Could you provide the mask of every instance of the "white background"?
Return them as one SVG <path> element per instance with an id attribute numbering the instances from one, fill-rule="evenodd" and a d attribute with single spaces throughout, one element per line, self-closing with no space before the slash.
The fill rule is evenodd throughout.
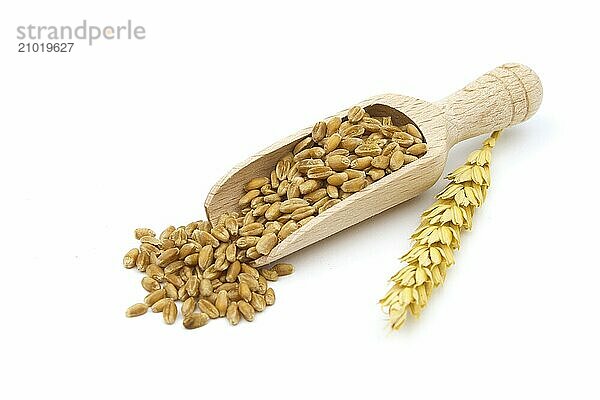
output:
<path id="1" fill-rule="evenodd" d="M 162 2 L 105 0 L 94 4 L 78 1 L 22 1 L 2 4 L 0 14 L 0 117 L 2 318 L 0 366 L 2 398 L 270 398 L 501 398 L 544 397 L 598 398 L 598 299 L 599 283 L 597 198 L 592 192 L 598 181 L 598 103 L 597 16 L 584 1 L 555 6 L 548 2 L 505 1 L 492 4 L 458 1 L 419 5 L 414 2 L 219 2 Z M 254 320 L 232 328 L 222 319 L 194 331 L 164 324 L 158 314 L 126 320 L 123 310 L 144 297 L 140 272 L 121 268 L 123 252 L 135 245 L 132 228 L 145 225 L 157 230 L 203 218 L 203 200 L 213 183 L 236 163 L 282 137 L 375 94 L 393 92 L 431 100 L 442 98 L 498 64 L 515 61 L 531 66 L 545 85 L 541 110 L 528 122 L 506 131 L 494 151 L 491 188 L 485 206 L 476 213 L 473 232 L 466 234 L 444 287 L 436 291 L 419 321 L 409 320 L 403 331 L 390 333 L 376 301 L 388 290 L 387 280 L 401 265 L 397 259 L 409 248 L 408 238 L 444 180 L 417 198 L 287 258 L 298 272 L 274 284 L 278 302 Z M 95 25 L 120 25 L 129 19 L 147 29 L 146 40 L 76 43 L 71 54 L 17 54 L 17 25 L 79 25 L 84 18 Z M 457 145 L 449 155 L 447 171 L 456 167 L 483 141 L 481 137 Z"/>

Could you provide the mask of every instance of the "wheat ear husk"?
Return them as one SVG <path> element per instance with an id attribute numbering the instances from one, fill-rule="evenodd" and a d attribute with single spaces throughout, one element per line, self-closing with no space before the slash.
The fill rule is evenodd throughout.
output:
<path id="1" fill-rule="evenodd" d="M 460 235 L 462 231 L 471 229 L 474 210 L 484 202 L 490 182 L 489 166 L 491 159 L 491 152 L 501 131 L 496 131 L 484 142 L 482 147 L 469 155 L 466 163 L 448 175 L 450 182 L 441 193 L 436 196 L 437 200 L 432 206 L 423 212 L 420 225 L 411 237 L 413 243 L 412 247 L 401 259 L 407 265 L 391 277 L 392 286 L 380 303 L 389 316 L 390 327 L 394 330 L 401 328 L 405 322 L 409 313 L 418 318 L 427 303 L 433 290 L 444 282 L 447 270 L 454 264 L 454 252 L 460 247 Z"/>

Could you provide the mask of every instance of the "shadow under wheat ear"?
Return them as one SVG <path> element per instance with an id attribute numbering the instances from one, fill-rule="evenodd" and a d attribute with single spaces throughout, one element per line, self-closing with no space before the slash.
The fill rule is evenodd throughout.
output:
<path id="1" fill-rule="evenodd" d="M 454 264 L 454 251 L 460 247 L 460 232 L 471 228 L 474 210 L 484 202 L 490 182 L 489 166 L 491 159 L 491 151 L 501 131 L 497 131 L 484 141 L 482 148 L 471 153 L 468 157 L 466 163 L 449 174 L 447 178 L 451 181 L 442 192 L 436 196 L 436 202 L 422 214 L 420 226 L 411 237 L 413 241 L 412 247 L 401 259 L 407 265 L 391 277 L 392 286 L 380 302 L 389 315 L 391 329 L 399 329 L 405 322 L 409 311 L 413 316 L 418 317 L 425 306 L 434 288 L 442 284 L 445 279 L 447 269 Z"/>

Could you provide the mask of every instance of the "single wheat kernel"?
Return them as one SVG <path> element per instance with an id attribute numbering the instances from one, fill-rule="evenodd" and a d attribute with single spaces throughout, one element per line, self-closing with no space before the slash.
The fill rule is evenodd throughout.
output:
<path id="1" fill-rule="evenodd" d="M 152 292 L 157 290 L 160 289 L 160 283 L 154 279 L 147 276 L 146 276 L 142 278 L 141 284 L 144 289 L 149 292 Z"/>
<path id="2" fill-rule="evenodd" d="M 339 145 L 339 147 L 340 147 L 347 150 L 351 152 L 354 152 L 357 147 L 363 143 L 363 140 L 359 138 L 353 137 L 343 137 Z"/>
<path id="3" fill-rule="evenodd" d="M 341 202 L 343 200 L 339 199 L 330 199 L 324 203 L 319 209 L 318 207 L 318 213 L 320 214 L 327 210 L 328 209 Z M 343 192 L 340 196 L 344 194 Z"/>
<path id="4" fill-rule="evenodd" d="M 406 125 L 406 132 L 408 133 L 412 136 L 416 138 L 422 139 L 422 136 L 420 132 L 414 125 L 410 124 L 407 124 L 409 125 Z"/>
<path id="5" fill-rule="evenodd" d="M 281 208 L 281 202 L 277 201 L 277 202 L 272 203 L 266 211 L 264 215 L 267 220 L 272 221 L 273 221 L 280 217 L 281 215 L 280 206 Z"/>
<path id="6" fill-rule="evenodd" d="M 198 253 L 195 253 L 188 256 L 184 259 L 184 262 L 186 266 L 193 266 L 198 265 Z"/>
<path id="7" fill-rule="evenodd" d="M 407 154 L 415 156 L 419 156 L 424 155 L 427 150 L 427 148 L 426 144 L 422 143 L 418 143 L 411 146 L 407 149 Z"/>
<path id="8" fill-rule="evenodd" d="M 341 185 L 341 188 L 344 192 L 351 193 L 357 192 L 363 189 L 367 185 L 367 181 L 362 177 L 358 177 L 360 178 L 355 178 L 348 181 Z"/>
<path id="9" fill-rule="evenodd" d="M 234 289 L 238 290 L 237 289 L 239 284 L 234 282 L 224 282 L 224 283 L 219 280 L 216 280 L 220 283 L 219 284 L 214 286 L 214 292 L 218 294 L 219 291 L 223 290 L 228 291 Z"/>
<path id="10" fill-rule="evenodd" d="M 159 248 L 157 246 L 147 243 L 141 243 L 139 247 L 140 251 L 144 251 L 150 254 L 156 254 L 160 252 Z"/>
<path id="11" fill-rule="evenodd" d="M 148 228 L 136 228 L 134 232 L 135 239 L 140 240 L 141 238 L 146 236 L 155 237 L 156 235 L 154 231 Z"/>
<path id="12" fill-rule="evenodd" d="M 241 264 L 239 260 L 237 260 L 230 264 L 230 265 L 227 271 L 226 276 L 226 281 L 229 282 L 235 282 L 237 279 L 237 277 L 240 272 L 241 268 Z"/>
<path id="13" fill-rule="evenodd" d="M 325 122 L 321 121 L 315 124 L 312 131 L 312 140 L 316 143 L 317 143 L 324 139 L 326 135 L 327 131 L 327 126 Z"/>
<path id="14" fill-rule="evenodd" d="M 254 222 L 247 225 L 246 225 L 239 229 L 239 235 L 242 236 L 257 236 L 261 235 L 264 229 L 264 225 L 259 222 Z"/>
<path id="15" fill-rule="evenodd" d="M 325 135 L 330 136 L 338 132 L 340 126 L 342 122 L 341 118 L 336 116 L 329 119 L 326 123 L 327 133 Z"/>
<path id="16" fill-rule="evenodd" d="M 224 225 L 219 225 L 212 228 L 211 231 L 212 236 L 213 236 L 221 242 L 226 244 L 229 240 L 230 235 L 228 230 L 227 229 Z"/>
<path id="17" fill-rule="evenodd" d="M 212 246 L 210 245 L 204 245 L 198 254 L 198 265 L 201 269 L 205 270 L 207 268 L 213 263 L 214 259 L 214 251 Z"/>
<path id="18" fill-rule="evenodd" d="M 204 313 L 193 313 L 185 317 L 183 321 L 183 324 L 186 329 L 195 329 L 203 326 L 207 324 L 209 320 L 209 316 Z"/>
<path id="19" fill-rule="evenodd" d="M 332 151 L 326 157 L 326 162 L 330 156 L 339 155 L 348 157 L 350 157 L 348 158 L 356 156 L 352 154 L 347 149 L 339 148 Z"/>
<path id="20" fill-rule="evenodd" d="M 197 240 L 199 244 L 203 247 L 208 245 L 214 248 L 218 247 L 220 244 L 219 240 L 213 236 L 210 232 L 205 231 L 201 231 L 198 235 L 198 239 Z"/>
<path id="21" fill-rule="evenodd" d="M 228 299 L 233 302 L 236 302 L 240 300 L 241 299 L 238 289 L 232 289 L 227 292 Z"/>
<path id="22" fill-rule="evenodd" d="M 167 302 L 164 307 L 162 313 L 164 322 L 170 325 L 174 323 L 177 317 L 177 313 L 178 313 L 176 305 L 174 301 L 170 299 L 167 299 Z"/>
<path id="23" fill-rule="evenodd" d="M 246 257 L 250 258 L 252 260 L 258 259 L 261 255 L 257 250 L 256 247 L 252 247 L 246 250 Z"/>
<path id="24" fill-rule="evenodd" d="M 150 263 L 150 255 L 148 252 L 144 251 L 140 251 L 136 258 L 135 263 L 136 267 L 138 270 L 143 272 Z"/>
<path id="25" fill-rule="evenodd" d="M 175 287 L 179 288 L 183 287 L 184 283 L 182 279 L 179 275 L 173 274 L 166 274 L 165 276 L 165 280 L 170 283 L 172 283 Z"/>
<path id="26" fill-rule="evenodd" d="M 279 179 L 281 186 L 282 181 L 283 181 L 287 178 L 287 174 L 291 165 L 290 164 L 289 160 L 281 160 L 277 163 L 275 171 L 278 179 Z"/>
<path id="27" fill-rule="evenodd" d="M 284 276 L 292 274 L 294 272 L 294 268 L 292 264 L 286 263 L 278 263 L 272 268 L 277 272 L 278 276 Z"/>
<path id="28" fill-rule="evenodd" d="M 274 304 L 276 299 L 274 290 L 272 288 L 268 288 L 266 291 L 265 295 L 264 293 L 265 302 L 267 306 L 270 306 Z"/>
<path id="29" fill-rule="evenodd" d="M 196 276 L 194 275 L 186 282 L 185 287 L 186 285 L 186 290 L 190 297 L 193 297 L 197 295 L 199 291 L 200 283 L 200 279 Z"/>
<path id="30" fill-rule="evenodd" d="M 240 314 L 238 308 L 238 306 L 236 302 L 231 302 L 228 306 L 226 312 L 226 317 L 230 324 L 234 326 L 238 324 L 240 320 Z"/>
<path id="31" fill-rule="evenodd" d="M 308 201 L 309 203 L 313 204 L 325 197 L 327 197 L 327 190 L 326 188 L 322 188 L 314 191 L 304 196 L 304 200 Z"/>
<path id="32" fill-rule="evenodd" d="M 383 169 L 385 170 L 389 166 L 390 158 L 389 156 L 381 155 L 374 157 L 371 163 L 371 164 L 374 168 Z"/>
<path id="33" fill-rule="evenodd" d="M 157 246 L 161 246 L 161 240 L 160 240 L 153 236 L 143 236 L 138 240 L 144 245 L 151 245 L 146 247 L 150 248 L 148 249 L 153 249 L 153 251 L 157 251 L 158 250 Z"/>
<path id="34" fill-rule="evenodd" d="M 289 199 L 282 202 L 280 207 L 280 211 L 283 213 L 291 213 L 297 209 L 309 205 L 309 202 L 303 199 L 297 198 L 293 198 L 295 199 Z"/>
<path id="35" fill-rule="evenodd" d="M 149 277 L 154 279 L 160 282 L 163 281 L 165 275 L 163 269 L 153 264 L 149 264 L 146 268 L 145 272 Z"/>
<path id="36" fill-rule="evenodd" d="M 362 144 L 356 148 L 354 152 L 358 157 L 370 156 L 374 157 L 379 155 L 382 153 L 382 149 L 376 144 Z"/>
<path id="37" fill-rule="evenodd" d="M 337 172 L 341 172 L 347 169 L 350 165 L 350 160 L 348 157 L 341 155 L 331 155 L 331 156 L 327 158 L 327 165 L 333 170 Z"/>
<path id="38" fill-rule="evenodd" d="M 260 237 L 256 236 L 242 236 L 236 240 L 236 246 L 241 249 L 247 249 L 256 245 L 257 244 Z"/>
<path id="39" fill-rule="evenodd" d="M 174 240 L 167 238 L 163 239 L 161 239 L 161 244 L 160 246 L 162 250 L 164 250 L 171 249 L 175 247 L 175 243 Z"/>
<path id="40" fill-rule="evenodd" d="M 340 133 L 344 138 L 348 137 L 352 138 L 354 137 L 358 137 L 362 136 L 365 132 L 365 131 L 364 127 L 357 125 L 351 125 L 344 127 L 340 127 Z"/>
<path id="41" fill-rule="evenodd" d="M 196 306 L 196 302 L 195 298 L 191 297 L 190 297 L 184 301 L 181 308 L 181 311 L 184 318 L 190 315 L 195 312 Z"/>
<path id="42" fill-rule="evenodd" d="M 239 294 L 241 299 L 248 301 L 252 300 L 251 299 L 251 291 L 247 283 L 248 282 L 240 282 L 238 289 Z"/>
<path id="43" fill-rule="evenodd" d="M 163 289 L 159 289 L 147 295 L 144 299 L 144 303 L 145 303 L 149 306 L 151 306 L 159 300 L 164 298 L 166 295 L 166 291 Z"/>
<path id="44" fill-rule="evenodd" d="M 291 220 L 285 223 L 281 229 L 277 236 L 279 240 L 283 240 L 298 229 L 299 228 L 298 224 L 295 221 Z"/>
<path id="45" fill-rule="evenodd" d="M 330 176 L 335 173 L 330 167 L 326 166 L 318 166 L 314 167 L 311 167 L 307 172 L 307 177 L 310 179 L 314 179 L 319 180 L 326 179 Z"/>
<path id="46" fill-rule="evenodd" d="M 260 217 L 264 216 L 264 215 L 269 207 L 270 207 L 270 204 L 263 203 L 255 208 L 252 213 L 256 217 Z"/>
<path id="47" fill-rule="evenodd" d="M 126 317 L 134 317 L 142 315 L 146 313 L 148 309 L 147 305 L 142 303 L 138 303 L 133 305 L 126 310 Z"/>
<path id="48" fill-rule="evenodd" d="M 180 247 L 184 245 L 187 241 L 187 234 L 185 230 L 185 228 L 178 228 L 171 234 L 169 238 L 173 241 L 176 247 Z"/>
<path id="49" fill-rule="evenodd" d="M 162 252 L 158 257 L 158 264 L 156 264 L 160 267 L 163 267 L 167 265 L 172 262 L 177 260 L 179 252 L 179 248 L 171 248 Z"/>
<path id="50" fill-rule="evenodd" d="M 297 177 L 293 178 L 289 186 L 287 191 L 287 195 L 288 199 L 292 199 L 295 198 L 300 197 L 301 193 L 300 190 L 300 186 L 304 181 L 305 180 L 301 177 Z"/>
<path id="51" fill-rule="evenodd" d="M 225 316 L 228 305 L 228 301 L 227 292 L 226 290 L 220 290 L 217 295 L 216 301 L 215 302 L 215 306 L 219 313 L 221 317 Z"/>
<path id="52" fill-rule="evenodd" d="M 385 170 L 381 169 L 373 168 L 371 168 L 368 173 L 369 177 L 374 181 L 376 181 L 384 177 L 385 175 Z M 370 181 L 369 184 L 371 183 Z"/>
<path id="53" fill-rule="evenodd" d="M 419 158 L 417 157 L 412 155 L 406 154 L 404 156 L 404 164 L 407 164 L 417 160 Z"/>
<path id="54" fill-rule="evenodd" d="M 296 155 L 299 153 L 303 151 L 313 142 L 312 137 L 309 136 L 302 140 L 297 143 L 293 150 L 293 154 Z"/>
<path id="55" fill-rule="evenodd" d="M 211 282 L 210 279 L 201 279 L 200 282 L 199 291 L 200 295 L 204 297 L 209 296 L 212 292 L 213 294 L 213 287 Z"/>
<path id="56" fill-rule="evenodd" d="M 244 273 L 249 275 L 255 279 L 258 279 L 259 277 L 259 273 L 257 269 L 245 263 L 242 263 L 241 266 L 241 271 Z"/>
<path id="57" fill-rule="evenodd" d="M 266 304 L 264 296 L 257 293 L 252 293 L 251 298 L 250 304 L 254 309 L 254 310 L 258 312 L 262 312 L 266 307 Z"/>
<path id="58" fill-rule="evenodd" d="M 250 204 L 252 200 L 256 198 L 261 194 L 259 190 L 255 189 L 251 190 L 241 197 L 238 202 L 239 206 L 244 206 Z"/>
<path id="59" fill-rule="evenodd" d="M 394 152 L 400 147 L 398 143 L 394 142 L 390 142 L 383 148 L 382 155 L 390 157 L 392 154 Z"/>
<path id="60" fill-rule="evenodd" d="M 300 184 L 299 187 L 300 193 L 303 195 L 310 193 L 316 190 L 320 187 L 320 182 L 316 180 L 309 179 Z"/>
<path id="61" fill-rule="evenodd" d="M 399 150 L 397 150 L 392 153 L 390 160 L 389 166 L 392 171 L 395 171 L 402 167 L 404 163 L 404 154 Z"/>
<path id="62" fill-rule="evenodd" d="M 277 189 L 279 185 L 280 181 L 275 170 L 272 170 L 270 174 L 270 183 L 273 189 Z"/>
<path id="63" fill-rule="evenodd" d="M 232 242 L 227 245 L 225 252 L 225 257 L 228 262 L 233 262 L 236 260 L 237 250 L 236 244 Z"/>
<path id="64" fill-rule="evenodd" d="M 251 291 L 256 291 L 258 288 L 258 281 L 251 274 L 241 272 L 238 276 L 238 280 L 241 284 L 242 282 L 246 283 Z"/>
<path id="65" fill-rule="evenodd" d="M 194 273 L 193 269 L 189 266 L 185 266 L 179 271 L 179 275 L 183 281 L 186 281 L 190 279 Z"/>
<path id="66" fill-rule="evenodd" d="M 237 302 L 237 303 L 239 311 L 245 320 L 250 322 L 253 321 L 255 315 L 255 311 L 253 307 L 247 302 L 245 300 L 241 300 Z"/>
<path id="67" fill-rule="evenodd" d="M 348 118 L 348 121 L 352 123 L 356 123 L 362 120 L 365 115 L 365 110 L 361 107 L 357 106 L 353 106 L 353 107 L 349 109 L 347 114 Z"/>
<path id="68" fill-rule="evenodd" d="M 265 203 L 271 204 L 282 201 L 281 200 L 281 196 L 276 193 L 274 193 L 264 197 L 264 199 L 263 199 Z"/>
<path id="69" fill-rule="evenodd" d="M 372 162 L 374 158 L 370 156 L 364 156 L 366 157 L 361 157 L 354 160 L 350 163 L 350 167 L 355 170 L 364 170 L 372 165 Z"/>
<path id="70" fill-rule="evenodd" d="M 326 190 L 327 196 L 329 196 L 329 198 L 335 199 L 339 197 L 339 192 L 337 187 L 332 185 L 327 185 Z"/>
<path id="71" fill-rule="evenodd" d="M 265 278 L 261 275 L 260 275 L 257 280 L 258 284 L 258 288 L 255 292 L 260 294 L 264 294 L 266 291 L 268 287 L 268 284 Z"/>
<path id="72" fill-rule="evenodd" d="M 296 209 L 291 215 L 291 218 L 295 221 L 299 221 L 309 216 L 313 215 L 316 211 L 314 207 L 312 206 L 307 206 Z"/>
<path id="73" fill-rule="evenodd" d="M 323 147 L 325 151 L 326 154 L 331 152 L 335 150 L 340 145 L 342 138 L 342 136 L 338 133 L 334 133 L 325 140 Z"/>
<path id="74" fill-rule="evenodd" d="M 245 186 L 244 189 L 247 193 L 248 192 L 252 190 L 259 189 L 263 186 L 270 183 L 270 179 L 267 177 L 258 177 L 260 178 L 255 178 L 251 179 Z"/>
<path id="75" fill-rule="evenodd" d="M 261 275 L 268 281 L 276 281 L 278 280 L 278 276 L 277 271 L 276 271 L 273 269 L 266 269 L 264 268 L 260 270 Z"/>
<path id="76" fill-rule="evenodd" d="M 187 287 L 183 286 L 178 289 L 178 298 L 180 301 L 184 301 L 188 299 L 190 297 L 186 290 L 186 288 Z"/>
<path id="77" fill-rule="evenodd" d="M 347 173 L 345 172 L 340 172 L 342 173 L 337 173 L 333 174 L 327 178 L 327 183 L 331 185 L 338 186 L 340 186 L 349 179 Z"/>
<path id="78" fill-rule="evenodd" d="M 179 299 L 178 298 L 178 290 L 172 283 L 168 282 L 164 283 L 164 288 L 166 293 L 166 297 L 175 300 Z"/>
<path id="79" fill-rule="evenodd" d="M 215 305 L 208 300 L 206 299 L 200 299 L 197 304 L 199 309 L 204 313 L 206 313 L 211 319 L 215 319 L 219 317 L 219 312 Z"/>
<path id="80" fill-rule="evenodd" d="M 296 162 L 294 162 L 290 168 L 290 169 L 287 175 L 287 181 L 289 181 L 291 185 L 291 182 L 292 180 L 299 175 L 298 167 L 298 163 Z"/>

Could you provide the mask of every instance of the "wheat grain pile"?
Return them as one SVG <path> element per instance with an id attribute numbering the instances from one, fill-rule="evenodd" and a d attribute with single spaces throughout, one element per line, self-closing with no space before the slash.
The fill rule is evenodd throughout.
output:
<path id="1" fill-rule="evenodd" d="M 275 302 L 275 293 L 267 284 L 293 272 L 294 268 L 289 264 L 281 263 L 269 268 L 256 269 L 253 265 L 254 260 L 269 254 L 275 246 L 312 220 L 353 194 L 423 156 L 428 149 L 421 132 L 413 125 L 395 126 L 391 117 L 371 117 L 362 107 L 351 107 L 345 118 L 335 117 L 315 124 L 310 135 L 297 142 L 291 152 L 278 161 L 269 175 L 252 179 L 244 186 L 244 193 L 239 200 L 239 211 L 231 211 L 220 216 L 214 226 L 208 221 L 198 221 L 179 227 L 169 226 L 158 236 L 148 228 L 138 228 L 134 235 L 141 243 L 125 255 L 123 263 L 126 268 L 136 268 L 146 274 L 142 279 L 142 286 L 148 293 L 143 303 L 137 303 L 127 309 L 126 316 L 132 317 L 144 314 L 149 308 L 156 313 L 161 312 L 165 323 L 173 324 L 181 313 L 184 327 L 191 329 L 205 325 L 211 319 L 226 317 L 232 325 L 238 324 L 241 318 L 252 322 L 256 314 Z M 179 311 L 176 305 L 176 301 L 181 303 Z"/>

